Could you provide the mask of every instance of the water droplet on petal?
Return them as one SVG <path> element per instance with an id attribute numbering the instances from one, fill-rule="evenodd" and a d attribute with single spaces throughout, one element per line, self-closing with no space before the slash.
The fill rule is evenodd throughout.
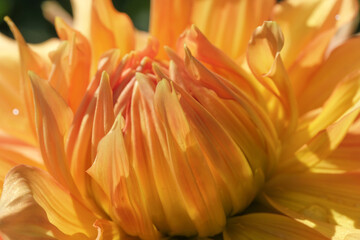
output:
<path id="1" fill-rule="evenodd" d="M 19 115 L 19 109 L 15 108 L 12 110 L 12 114 L 16 116 Z"/>
<path id="2" fill-rule="evenodd" d="M 329 213 L 327 209 L 316 204 L 314 204 L 307 207 L 301 211 L 305 216 L 313 219 L 325 222 L 329 222 Z"/>
<path id="3" fill-rule="evenodd" d="M 341 17 L 338 13 L 336 16 L 335 14 L 335 19 L 336 21 L 340 20 Z"/>

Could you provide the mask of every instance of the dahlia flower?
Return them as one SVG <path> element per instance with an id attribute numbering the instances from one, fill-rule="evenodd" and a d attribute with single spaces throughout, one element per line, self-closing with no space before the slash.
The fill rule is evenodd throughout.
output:
<path id="1" fill-rule="evenodd" d="M 273 0 L 172 0 L 152 0 L 149 33 L 136 30 L 128 16 L 115 10 L 110 0 L 72 0 L 74 17 L 62 19 L 60 10 L 51 10 L 51 3 L 44 8 L 48 18 L 53 20 L 59 38 L 35 46 L 27 44 L 13 22 L 5 17 L 16 41 L 0 36 L 0 69 L 0 180 L 3 184 L 0 202 L 0 239 L 306 239 L 360 239 L 360 49 L 360 38 L 352 35 L 358 11 L 358 2 L 354 0 L 287 0 L 277 3 Z"/>

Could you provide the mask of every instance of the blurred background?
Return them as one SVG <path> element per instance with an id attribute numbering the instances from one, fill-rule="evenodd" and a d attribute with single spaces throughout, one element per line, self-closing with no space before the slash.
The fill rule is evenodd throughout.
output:
<path id="1" fill-rule="evenodd" d="M 47 0 L 0 0 L 0 32 L 12 37 L 12 35 L 7 25 L 3 20 L 4 16 L 9 16 L 14 22 L 20 30 L 27 42 L 32 43 L 36 43 L 41 42 L 52 37 L 56 37 L 56 33 L 52 24 L 45 19 L 42 13 L 41 6 Z M 115 7 L 118 11 L 125 12 L 130 16 L 133 21 L 136 28 L 142 30 L 148 30 L 148 22 L 149 16 L 150 0 L 112 0 Z M 70 0 L 52 0 L 59 4 L 71 14 L 71 7 Z M 359 32 L 360 28 L 356 30 Z"/>
<path id="2" fill-rule="evenodd" d="M 9 16 L 17 26 L 23 35 L 26 41 L 30 43 L 38 43 L 43 41 L 52 37 L 56 37 L 56 33 L 53 25 L 45 19 L 42 13 L 41 6 L 47 0 L 0 0 L 0 32 L 12 37 L 12 34 L 3 19 L 5 16 Z M 147 30 L 148 28 L 149 11 L 150 5 L 150 0 L 113 0 L 113 4 L 118 11 L 125 12 L 130 16 L 133 21 L 136 28 L 142 30 Z M 71 7 L 70 0 L 52 0 L 58 3 L 71 14 Z"/>

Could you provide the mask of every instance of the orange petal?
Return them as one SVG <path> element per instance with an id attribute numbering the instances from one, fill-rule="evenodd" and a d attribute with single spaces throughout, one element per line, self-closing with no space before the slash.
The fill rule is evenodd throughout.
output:
<path id="1" fill-rule="evenodd" d="M 327 237 L 334 239 L 347 239 L 345 235 L 358 234 L 355 236 L 360 237 L 359 225 L 360 213 L 359 203 L 360 199 L 360 188 L 358 183 L 360 180 L 360 172 L 349 172 L 342 174 L 327 174 L 306 172 L 304 173 L 285 175 L 280 175 L 269 181 L 265 187 L 265 197 L 271 205 L 283 213 L 292 217 L 312 227 Z"/>
<path id="2" fill-rule="evenodd" d="M 61 186 L 47 173 L 36 168 L 21 165 L 12 169 L 8 174 L 5 180 L 3 193 L 0 200 L 0 224 L 1 232 L 11 239 L 94 239 L 96 236 L 96 230 L 91 226 L 95 220 L 94 215 L 71 195 L 70 193 Z"/>
<path id="3" fill-rule="evenodd" d="M 87 174 L 84 172 L 92 165 L 91 152 L 91 141 L 93 122 L 96 105 L 96 92 L 100 84 L 102 73 L 105 71 L 111 74 L 113 74 L 120 62 L 120 57 L 119 50 L 113 50 L 104 54 L 101 59 L 101 63 L 98 71 L 91 82 L 75 115 L 73 123 L 70 127 L 66 142 L 66 151 L 68 163 L 71 169 L 71 173 L 74 179 L 77 179 L 77 185 L 82 195 L 88 197 L 89 193 L 89 188 L 86 182 Z"/>
<path id="4" fill-rule="evenodd" d="M 20 59 L 17 53 L 18 51 L 18 47 L 15 41 L 1 34 L 0 35 L 0 63 L 0 116 L 1 114 L 0 122 L 1 130 L 30 144 L 36 145 L 36 138 L 32 130 L 29 125 L 28 117 L 24 100 L 21 96 L 20 85 Z"/>
<path id="5" fill-rule="evenodd" d="M 103 137 L 108 133 L 111 128 L 115 118 L 114 113 L 113 104 L 112 91 L 109 80 L 109 75 L 105 72 L 103 72 L 100 83 L 98 91 L 96 105 L 92 130 L 92 159 L 96 159 L 95 158 L 98 143 L 101 139 Z"/>
<path id="6" fill-rule="evenodd" d="M 135 238 L 128 236 L 120 229 L 118 227 L 114 222 L 103 219 L 99 219 L 95 221 L 94 226 L 98 230 L 98 234 L 96 240 L 140 240 L 137 238 Z"/>
<path id="7" fill-rule="evenodd" d="M 48 170 L 54 177 L 58 181 L 65 186 L 72 188 L 73 187 L 73 183 L 67 163 L 65 154 L 64 143 L 64 137 L 67 132 L 73 117 L 71 109 L 68 106 L 58 93 L 50 86 L 48 82 L 39 78 L 35 73 L 29 72 L 34 94 L 34 99 L 36 123 L 39 143 L 45 165 Z"/>
<path id="8" fill-rule="evenodd" d="M 49 78 L 51 84 L 61 95 L 68 103 L 71 108 L 75 112 L 80 103 L 88 85 L 90 79 L 89 79 L 91 59 L 91 51 L 90 46 L 86 38 L 80 33 L 72 29 L 60 18 L 55 18 L 55 26 L 60 39 L 68 41 L 61 44 L 56 51 L 50 53 L 50 57 L 53 63 L 51 72 Z"/>
<path id="9" fill-rule="evenodd" d="M 255 213 L 253 214 L 244 215 L 239 217 L 231 218 L 228 221 L 227 226 L 223 234 L 224 240 L 230 240 L 234 239 L 241 240 L 252 240 L 265 239 L 269 240 L 288 239 L 296 240 L 311 239 L 324 240 L 328 239 L 309 227 L 306 226 L 298 222 L 293 219 L 281 215 L 265 213 Z"/>
<path id="10" fill-rule="evenodd" d="M 14 166 L 21 164 L 26 164 L 31 166 L 35 166 L 43 169 L 45 168 L 41 156 L 39 149 L 32 146 L 22 141 L 0 131 L 0 186 L 2 186 L 3 181 L 8 171 Z"/>
<path id="11" fill-rule="evenodd" d="M 92 51 L 93 55 L 92 60 L 92 72 L 93 74 L 101 55 L 108 50 L 115 48 L 120 49 L 122 55 L 128 53 L 135 48 L 135 34 L 133 25 L 129 17 L 125 13 L 121 13 L 116 10 L 112 4 L 112 0 L 94 0 L 92 4 L 91 17 L 91 27 L 90 31 Z"/>
<path id="12" fill-rule="evenodd" d="M 199 144 L 194 134 L 191 130 L 189 123 L 183 110 L 179 102 L 179 97 L 173 87 L 166 79 L 160 81 L 157 85 L 154 97 L 155 110 L 163 124 L 166 133 L 170 160 L 174 174 L 183 197 L 190 217 L 196 226 L 199 236 L 207 236 L 219 233 L 225 224 L 225 213 L 214 178 L 204 157 Z"/>
<path id="13" fill-rule="evenodd" d="M 275 96 L 279 99 L 281 105 L 274 106 L 268 111 L 273 112 L 278 112 L 280 107 L 282 106 L 285 113 L 285 119 L 280 115 L 275 121 L 280 128 L 278 130 L 283 137 L 290 134 L 295 130 L 297 121 L 297 106 L 294 93 L 289 79 L 281 58 L 280 53 L 284 43 L 282 32 L 278 25 L 274 22 L 266 22 L 260 27 L 256 28 L 250 41 L 247 53 L 247 60 L 250 68 L 259 81 Z M 284 127 L 284 123 L 287 125 L 285 129 L 280 129 Z"/>
<path id="14" fill-rule="evenodd" d="M 48 75 L 49 71 L 49 66 L 47 62 L 43 60 L 40 56 L 30 49 L 23 38 L 21 34 L 13 22 L 7 17 L 3 18 L 9 26 L 18 44 L 21 62 L 21 72 L 20 70 L 21 75 L 20 82 L 21 92 L 24 97 L 25 104 L 26 108 L 24 109 L 28 117 L 28 120 L 30 124 L 30 128 L 35 136 L 36 132 L 34 120 L 34 112 L 33 95 L 30 82 L 28 75 L 28 71 L 30 70 L 38 73 L 42 78 L 46 79 Z"/>
<path id="15" fill-rule="evenodd" d="M 208 1 L 186 1 L 186 4 L 182 1 L 170 1 L 158 0 L 152 2 L 151 8 L 150 33 L 159 39 L 161 45 L 167 45 L 171 47 L 175 47 L 175 40 L 185 28 L 193 24 L 197 25 L 199 28 L 211 42 L 232 58 L 237 58 L 244 54 L 253 29 L 269 18 L 275 1 L 271 0 L 267 1 L 218 1 L 214 0 Z"/>
<path id="16" fill-rule="evenodd" d="M 142 238 L 149 238 L 156 239 L 157 233 L 151 221 L 145 208 L 145 199 L 141 196 L 141 192 L 134 172 L 129 162 L 129 154 L 125 145 L 122 132 L 123 122 L 122 118 L 118 117 L 109 133 L 100 141 L 97 156 L 91 168 L 87 171 L 90 175 L 101 187 L 112 202 L 112 210 L 111 215 L 118 223 L 121 228 L 128 234 L 134 236 L 138 236 Z"/>
<path id="17" fill-rule="evenodd" d="M 257 84 L 259 84 L 255 78 L 240 67 L 229 57 L 222 51 L 209 42 L 209 41 L 198 28 L 193 24 L 190 29 L 186 30 L 179 38 L 177 44 L 177 52 L 180 56 L 184 57 L 184 44 L 188 47 L 197 59 L 206 64 L 209 69 L 217 73 L 230 81 L 250 95 L 259 97 L 256 95 L 259 94 L 255 88 L 258 88 Z M 169 48 L 166 48 L 166 51 L 170 58 L 173 59 L 173 54 Z"/>

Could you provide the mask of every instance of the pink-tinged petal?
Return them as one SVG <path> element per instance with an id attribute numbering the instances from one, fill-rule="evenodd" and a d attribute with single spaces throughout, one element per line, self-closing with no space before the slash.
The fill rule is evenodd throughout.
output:
<path id="1" fill-rule="evenodd" d="M 306 226 L 300 223 L 295 220 L 285 216 L 275 214 L 263 213 L 255 213 L 253 214 L 243 215 L 243 216 L 231 218 L 228 220 L 226 228 L 223 234 L 224 240 L 256 240 L 260 239 L 273 240 L 287 239 L 296 240 L 311 239 L 324 240 L 328 239 L 309 227 Z"/>
<path id="2" fill-rule="evenodd" d="M 91 61 L 91 53 L 90 46 L 87 39 L 80 33 L 72 29 L 60 18 L 56 18 L 55 22 L 55 26 L 60 39 L 64 40 L 56 50 L 50 53 L 50 58 L 52 62 L 52 67 L 49 78 L 50 83 L 60 94 L 66 101 L 71 108 L 75 112 L 83 97 L 89 82 L 90 67 Z"/>
<path id="3" fill-rule="evenodd" d="M 270 115 L 275 115 L 275 124 L 278 129 L 279 134 L 281 138 L 288 137 L 295 130 L 298 116 L 297 105 L 291 84 L 281 58 L 280 53 L 284 43 L 283 35 L 278 25 L 274 22 L 266 22 L 260 27 L 256 28 L 250 41 L 247 53 L 247 60 L 250 68 L 253 73 L 262 84 L 267 89 L 278 99 L 278 103 L 272 101 L 277 100 L 269 97 L 269 109 Z"/>
<path id="4" fill-rule="evenodd" d="M 34 94 L 35 116 L 35 121 L 38 137 L 40 147 L 45 166 L 58 182 L 71 189 L 73 189 L 74 185 L 66 158 L 64 146 L 64 137 L 67 133 L 73 117 L 72 111 L 58 93 L 51 87 L 47 81 L 40 78 L 35 73 L 29 73 Z"/>
<path id="5" fill-rule="evenodd" d="M 346 114 L 337 121 L 321 131 L 308 142 L 304 145 L 298 150 L 294 153 L 292 153 L 293 149 L 292 150 L 293 146 L 287 146 L 289 149 L 283 153 L 282 160 L 279 166 L 279 171 L 300 171 L 313 166 L 330 155 L 338 146 L 346 135 L 347 131 L 358 116 L 360 111 L 360 108 L 357 108 Z"/>
<path id="6" fill-rule="evenodd" d="M 285 214 L 313 228 L 328 238 L 341 240 L 344 239 L 356 239 L 360 237 L 359 223 L 360 215 L 360 209 L 359 205 L 360 199 L 360 187 L 358 183 L 360 180 L 360 172 L 349 172 L 341 174 L 333 174 L 305 172 L 301 173 L 288 175 L 280 175 L 274 178 L 267 183 L 264 190 L 264 199 L 275 208 Z"/>
<path id="7" fill-rule="evenodd" d="M 252 96 L 257 96 L 258 92 L 254 89 L 258 88 L 257 84 L 259 84 L 255 78 L 240 67 L 229 57 L 222 51 L 209 42 L 209 41 L 201 31 L 193 24 L 190 29 L 186 30 L 179 38 L 177 44 L 177 52 L 180 56 L 184 57 L 184 44 L 190 49 L 193 54 L 195 58 L 204 63 L 210 70 L 215 72 L 219 74 L 230 81 L 235 85 L 240 88 L 245 92 Z M 172 59 L 175 58 L 170 56 L 174 55 L 168 47 L 166 50 L 170 58 Z"/>
<path id="8" fill-rule="evenodd" d="M 101 187 L 112 203 L 111 216 L 126 233 L 133 236 L 139 236 L 140 238 L 157 239 L 158 233 L 153 225 L 151 220 L 145 207 L 145 200 L 142 196 L 140 187 L 129 158 L 129 153 L 125 145 L 122 129 L 124 123 L 122 118 L 118 117 L 109 133 L 100 141 L 97 156 L 91 168 L 87 171 L 90 175 Z"/>
<path id="9" fill-rule="evenodd" d="M 330 96 L 338 84 L 345 79 L 349 78 L 357 73 L 360 65 L 360 55 L 358 51 L 354 51 L 360 44 L 360 37 L 354 37 L 338 47 L 333 51 L 329 57 L 317 71 L 310 77 L 308 82 L 298 95 L 299 103 L 299 110 L 301 114 L 303 114 L 311 110 L 321 107 Z"/>
<path id="10" fill-rule="evenodd" d="M 7 17 L 3 18 L 9 26 L 17 42 L 19 50 L 21 67 L 20 70 L 20 86 L 21 92 L 24 98 L 25 106 L 24 110 L 26 113 L 32 133 L 36 136 L 36 132 L 34 120 L 34 110 L 33 95 L 30 81 L 28 75 L 28 71 L 33 71 L 38 73 L 41 78 L 46 79 L 49 73 L 49 67 L 48 62 L 45 61 L 28 46 L 23 38 L 21 34 L 13 22 Z"/>
<path id="11" fill-rule="evenodd" d="M 0 200 L 0 232 L 11 239 L 94 239 L 96 236 L 96 230 L 92 226 L 95 220 L 94 215 L 71 195 L 70 193 L 59 184 L 47 173 L 39 169 L 23 165 L 21 165 L 12 169 L 8 174 L 5 180 L 3 193 Z"/>
<path id="12" fill-rule="evenodd" d="M 286 68 L 290 67 L 294 64 L 299 64 L 296 60 L 304 54 L 312 54 L 310 47 L 312 45 L 312 41 L 316 41 L 321 44 L 315 47 L 315 51 L 319 50 L 324 53 L 332 38 L 340 27 L 353 20 L 358 13 L 358 1 L 354 0 L 331 0 L 327 1 L 317 0 L 304 1 L 298 0 L 290 0 L 279 3 L 274 10 L 273 20 L 279 24 L 283 31 L 286 40 L 282 54 Z M 312 62 L 312 66 L 322 61 L 324 54 L 315 54 L 316 58 Z M 331 32 L 331 34 L 322 34 L 327 32 Z M 319 37 L 323 38 L 319 42 Z"/>
<path id="13" fill-rule="evenodd" d="M 204 34 L 213 44 L 219 48 L 229 56 L 233 58 L 237 58 L 244 54 L 253 29 L 264 21 L 269 19 L 275 1 L 271 0 L 267 1 L 250 0 L 220 1 L 215 0 L 205 1 L 171 1 L 157 0 L 151 2 L 150 33 L 159 39 L 161 45 L 167 45 L 173 48 L 175 47 L 175 39 L 188 27 L 192 24 L 196 24 Z"/>
<path id="14" fill-rule="evenodd" d="M 92 72 L 93 74 L 101 55 L 105 52 L 111 49 L 115 48 L 120 49 L 122 55 L 128 53 L 135 48 L 135 34 L 133 25 L 129 17 L 125 13 L 121 13 L 116 10 L 112 4 L 111 0 L 92 0 L 91 17 L 91 22 L 90 35 L 92 50 Z"/>

